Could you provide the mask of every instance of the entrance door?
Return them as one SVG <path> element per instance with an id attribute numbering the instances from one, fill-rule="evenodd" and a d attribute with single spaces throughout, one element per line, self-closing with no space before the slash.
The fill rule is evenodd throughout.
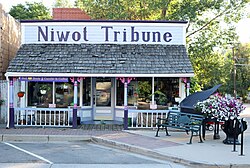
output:
<path id="1" fill-rule="evenodd" d="M 94 81 L 95 90 L 94 99 L 94 120 L 113 120 L 114 106 L 114 79 L 112 78 L 95 78 L 97 79 L 92 81 Z"/>

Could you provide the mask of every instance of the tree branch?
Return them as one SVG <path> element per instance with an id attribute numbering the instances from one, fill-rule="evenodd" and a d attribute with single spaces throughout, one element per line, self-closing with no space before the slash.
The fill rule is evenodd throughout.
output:
<path id="1" fill-rule="evenodd" d="M 222 15 L 227 13 L 231 11 L 230 8 L 226 8 L 226 9 L 217 15 L 205 24 L 196 30 L 187 35 L 186 38 L 187 38 L 204 29 L 205 28 L 218 18 L 222 16 Z M 232 10 L 238 9 L 237 8 L 240 6 L 237 6 L 233 9 Z"/>

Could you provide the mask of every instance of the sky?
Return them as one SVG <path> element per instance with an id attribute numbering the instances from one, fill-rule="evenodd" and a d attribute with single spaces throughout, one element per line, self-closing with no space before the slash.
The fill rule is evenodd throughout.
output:
<path id="1" fill-rule="evenodd" d="M 240 21 L 237 25 L 237 29 L 236 30 L 240 38 L 240 42 L 245 43 L 246 43 L 250 42 L 250 18 L 246 19 L 244 19 Z M 27 1 L 28 2 L 42 2 L 46 7 L 50 8 L 54 5 L 55 1 L 56 0 L 0 0 L 0 2 L 3 6 L 4 9 L 7 13 L 10 10 L 11 6 L 16 5 L 20 3 L 23 4 Z M 75 0 L 69 0 L 72 4 L 73 5 Z M 250 14 L 250 4 L 247 9 Z"/>

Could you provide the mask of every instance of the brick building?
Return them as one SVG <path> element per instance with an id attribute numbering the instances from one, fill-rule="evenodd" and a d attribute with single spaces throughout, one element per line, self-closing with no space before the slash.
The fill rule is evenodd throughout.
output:
<path id="1" fill-rule="evenodd" d="M 4 11 L 2 6 L 0 3 L 0 80 L 6 79 L 4 75 L 8 66 L 10 61 L 14 58 L 21 44 L 21 26 L 19 22 L 17 21 L 7 13 Z"/>
<path id="2" fill-rule="evenodd" d="M 53 8 L 53 20 L 89 20 L 91 19 L 90 16 L 88 16 L 85 12 L 78 8 Z"/>

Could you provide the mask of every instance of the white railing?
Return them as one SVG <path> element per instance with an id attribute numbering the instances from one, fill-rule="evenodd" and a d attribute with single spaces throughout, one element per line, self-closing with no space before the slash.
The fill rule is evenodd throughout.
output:
<path id="1" fill-rule="evenodd" d="M 167 114 L 169 110 L 135 110 L 129 109 L 128 112 L 128 119 L 129 117 L 128 124 L 128 128 L 156 128 L 157 119 L 158 117 L 162 118 L 166 117 Z"/>
<path id="2" fill-rule="evenodd" d="M 15 108 L 15 125 L 18 126 L 43 126 L 62 127 L 68 127 L 72 126 L 72 121 L 71 123 L 72 117 L 72 109 L 68 108 Z"/>

